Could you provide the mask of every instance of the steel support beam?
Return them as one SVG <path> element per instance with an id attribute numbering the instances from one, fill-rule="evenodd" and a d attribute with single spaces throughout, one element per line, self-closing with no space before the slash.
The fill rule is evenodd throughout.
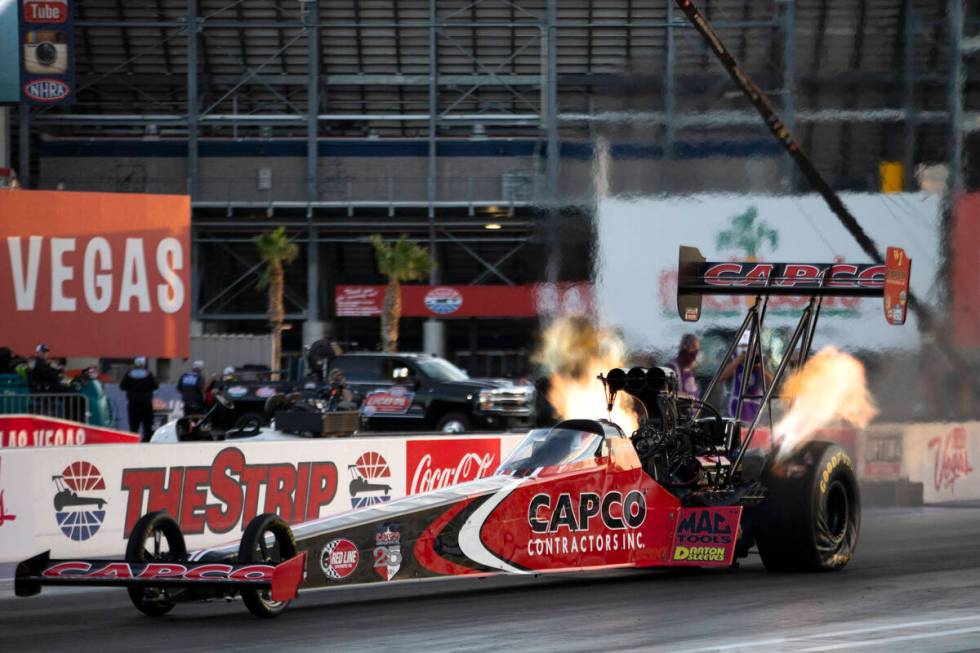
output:
<path id="1" fill-rule="evenodd" d="M 914 169 L 915 161 L 915 149 L 918 118 L 916 112 L 915 88 L 914 53 L 917 28 L 917 23 L 914 0 L 903 0 L 902 14 L 903 18 L 902 65 L 902 77 L 903 99 L 906 116 L 903 132 L 903 172 L 905 183 L 914 189 L 915 183 Z"/>
<path id="2" fill-rule="evenodd" d="M 320 59 L 319 36 L 319 9 L 318 0 L 309 0 L 301 5 L 305 13 L 304 18 L 307 34 L 307 105 L 306 146 L 306 191 L 307 201 L 312 203 L 319 200 L 318 182 L 318 119 L 320 104 Z M 317 230 L 313 220 L 313 210 L 311 206 L 307 211 L 308 228 L 307 259 L 307 320 L 312 323 L 319 320 L 319 247 L 317 240 Z"/>
<path id="3" fill-rule="evenodd" d="M 303 21 L 247 20 L 229 20 L 206 18 L 201 22 L 203 27 L 209 29 L 301 29 L 305 27 Z M 593 20 L 572 20 L 562 21 L 561 28 L 609 28 L 632 29 L 663 29 L 668 24 L 661 20 L 637 20 L 597 19 Z M 185 25 L 182 21 L 100 20 L 87 20 L 74 22 L 76 27 L 87 28 L 129 28 L 140 29 L 181 28 Z M 317 27 L 338 29 L 381 28 L 427 28 L 429 24 L 427 20 L 384 21 L 367 20 L 362 22 L 352 21 L 320 22 Z M 537 28 L 540 22 L 530 19 L 521 21 L 495 21 L 447 20 L 444 25 L 456 28 Z M 748 29 L 779 28 L 778 20 L 719 20 L 712 24 L 717 29 Z M 690 30 L 690 25 L 677 25 Z"/>
<path id="4" fill-rule="evenodd" d="M 546 49 L 545 63 L 546 67 L 545 102 L 543 109 L 543 116 L 546 127 L 547 143 L 547 156 L 546 167 L 548 216 L 547 221 L 547 233 L 548 251 L 545 277 L 547 282 L 556 283 L 560 280 L 561 268 L 561 249 L 559 225 L 560 213 L 558 205 L 558 188 L 560 168 L 560 146 L 558 126 L 557 77 L 557 0 L 547 0 L 545 29 Z"/>
<path id="5" fill-rule="evenodd" d="M 950 54 L 948 96 L 949 126 L 949 188 L 951 193 L 959 192 L 963 182 L 964 108 L 964 99 L 963 95 L 965 73 L 963 63 L 963 52 L 962 45 L 964 26 L 964 0 L 948 0 L 947 14 L 950 34 L 949 50 Z"/>
<path id="6" fill-rule="evenodd" d="M 31 188 L 30 162 L 30 129 L 31 121 L 30 106 L 25 102 L 20 102 L 19 107 L 18 134 L 19 140 L 19 160 L 17 173 L 19 182 L 23 188 L 27 189 Z"/>
<path id="7" fill-rule="evenodd" d="M 196 232 L 192 229 L 191 240 L 191 310 L 192 320 L 198 320 L 202 274 L 201 267 L 200 244 L 201 240 L 197 236 Z"/>
<path id="8" fill-rule="evenodd" d="M 664 94 L 665 158 L 672 159 L 674 155 L 676 99 L 676 56 L 674 4 L 671 0 L 667 0 L 666 14 L 667 18 L 665 53 L 664 88 Z"/>
<path id="9" fill-rule="evenodd" d="M 188 129 L 187 174 L 187 193 L 191 196 L 192 200 L 198 198 L 199 192 L 198 104 L 198 73 L 199 59 L 198 55 L 199 35 L 198 0 L 188 0 L 187 11 L 187 71 L 186 75 L 187 93 L 187 104 L 186 121 Z"/>
<path id="10" fill-rule="evenodd" d="M 782 25 L 783 64 L 782 68 L 783 120 L 788 130 L 794 133 L 796 122 L 796 72 L 795 42 L 794 34 L 796 22 L 796 0 L 780 0 L 783 6 Z M 796 167 L 794 161 L 787 153 L 783 158 L 783 184 L 786 190 L 791 192 L 796 186 L 795 181 Z"/>
<path id="11" fill-rule="evenodd" d="M 438 81 L 437 4 L 436 0 L 429 0 L 428 7 L 429 22 L 428 27 L 429 68 L 428 81 L 428 128 L 427 189 L 427 207 L 429 246 L 429 254 L 432 261 L 436 261 L 435 205 L 437 198 L 437 179 L 436 140 L 439 116 L 438 97 Z M 438 282 L 438 266 L 433 266 L 429 274 L 429 283 L 435 286 Z"/>

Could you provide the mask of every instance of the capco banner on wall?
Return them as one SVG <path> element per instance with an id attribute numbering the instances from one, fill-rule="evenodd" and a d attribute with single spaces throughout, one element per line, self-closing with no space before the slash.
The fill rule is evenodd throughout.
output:
<path id="1" fill-rule="evenodd" d="M 190 205 L 188 196 L 14 190 L 0 193 L 0 310 L 4 326 L 0 342 L 21 354 L 32 353 L 37 343 L 47 343 L 56 356 L 127 357 L 139 355 L 154 357 L 187 357 L 189 348 L 190 290 Z"/>

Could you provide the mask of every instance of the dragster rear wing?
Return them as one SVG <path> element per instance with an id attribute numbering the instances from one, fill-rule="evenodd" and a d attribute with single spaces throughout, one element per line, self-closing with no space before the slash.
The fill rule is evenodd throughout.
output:
<path id="1" fill-rule="evenodd" d="M 886 321 L 898 326 L 905 323 L 908 302 L 911 261 L 902 248 L 888 247 L 884 264 L 824 263 L 782 263 L 729 261 L 719 262 L 707 261 L 696 247 L 681 246 L 679 252 L 677 303 L 679 315 L 683 321 L 696 321 L 700 318 L 703 295 L 761 295 L 883 297 Z"/>

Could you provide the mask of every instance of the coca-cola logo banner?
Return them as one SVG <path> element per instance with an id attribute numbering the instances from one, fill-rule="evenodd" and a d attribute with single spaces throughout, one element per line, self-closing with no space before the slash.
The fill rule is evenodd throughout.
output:
<path id="1" fill-rule="evenodd" d="M 499 467 L 501 451 L 501 438 L 441 439 L 436 440 L 408 440 L 406 447 L 407 462 L 406 487 L 406 495 L 414 495 L 489 476 Z"/>

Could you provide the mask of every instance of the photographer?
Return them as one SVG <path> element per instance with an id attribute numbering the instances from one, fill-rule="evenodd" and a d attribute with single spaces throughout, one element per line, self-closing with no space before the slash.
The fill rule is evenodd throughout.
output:
<path id="1" fill-rule="evenodd" d="M 353 393 L 349 390 L 346 379 L 339 368 L 334 368 L 329 374 L 329 378 L 328 403 L 327 410 L 356 410 L 357 408 L 354 398 Z"/>

